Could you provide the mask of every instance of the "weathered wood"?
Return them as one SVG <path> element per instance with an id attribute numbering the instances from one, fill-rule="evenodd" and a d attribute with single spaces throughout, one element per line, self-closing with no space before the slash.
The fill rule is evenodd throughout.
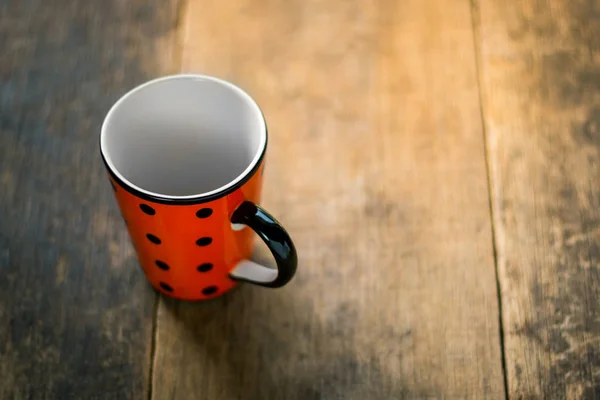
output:
<path id="1" fill-rule="evenodd" d="M 209 303 L 192 304 L 161 300 L 159 306 L 153 381 L 154 399 L 295 399 L 504 398 L 497 302 L 487 184 L 469 2 L 452 0 L 356 1 L 288 0 L 243 1 L 191 0 L 185 14 L 182 63 L 184 71 L 207 73 L 229 79 L 247 89 L 263 107 L 271 132 L 265 179 L 264 205 L 287 226 L 299 250 L 299 273 L 291 284 L 279 291 L 247 286 Z"/>
<path id="2" fill-rule="evenodd" d="M 509 393 L 513 398 L 526 399 L 600 399 L 600 68 L 600 2 L 563 0 L 506 2 L 502 0 L 477 0 L 474 14 L 477 24 L 484 106 L 493 192 L 493 207 L 502 300 Z"/>
<path id="3" fill-rule="evenodd" d="M 101 121 L 113 101 L 136 83 L 175 69 L 172 44 L 178 1 L 138 0 L 75 1 L 65 0 L 0 1 L 0 210 L 0 399 L 147 399 L 155 294 L 146 284 L 131 247 L 98 153 L 98 138 Z M 155 57 L 167 55 L 164 63 Z"/>

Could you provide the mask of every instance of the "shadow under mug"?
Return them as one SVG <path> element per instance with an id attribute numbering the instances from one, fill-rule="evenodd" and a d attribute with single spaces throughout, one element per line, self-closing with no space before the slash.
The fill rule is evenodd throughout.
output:
<path id="1" fill-rule="evenodd" d="M 211 76 L 184 74 L 163 77 L 149 81 L 129 91 L 112 106 L 103 123 L 100 136 L 100 149 L 118 205 L 124 218 L 140 264 L 150 284 L 165 295 L 184 300 L 204 300 L 224 294 L 242 281 L 272 288 L 281 287 L 291 280 L 297 269 L 297 254 L 291 238 L 282 226 L 266 211 L 259 206 L 267 143 L 267 128 L 262 112 L 254 100 L 240 88 L 228 82 Z M 254 232 L 264 241 L 274 256 L 277 269 L 265 267 L 250 260 L 253 248 Z"/>

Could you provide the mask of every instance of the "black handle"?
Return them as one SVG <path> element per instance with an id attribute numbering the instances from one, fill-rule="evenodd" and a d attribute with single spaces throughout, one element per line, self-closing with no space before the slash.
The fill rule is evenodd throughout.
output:
<path id="1" fill-rule="evenodd" d="M 232 223 L 247 225 L 256 232 L 266 244 L 274 256 L 277 266 L 277 275 L 274 280 L 267 282 L 261 282 L 239 277 L 231 277 L 234 279 L 248 282 L 265 287 L 274 288 L 282 287 L 290 281 L 296 273 L 297 267 L 297 255 L 295 247 L 289 235 L 283 227 L 267 212 L 257 205 L 248 201 L 244 201 L 234 212 L 231 219 Z"/>

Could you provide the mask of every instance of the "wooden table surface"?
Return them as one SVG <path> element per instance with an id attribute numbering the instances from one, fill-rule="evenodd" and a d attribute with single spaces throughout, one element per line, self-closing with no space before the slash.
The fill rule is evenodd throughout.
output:
<path id="1" fill-rule="evenodd" d="M 0 6 L 0 399 L 366 399 L 600 399 L 600 2 L 589 0 L 123 0 L 3 0 Z M 239 84 L 258 100 L 267 118 L 270 135 L 263 203 L 289 230 L 300 254 L 299 274 L 286 288 L 274 290 L 247 285 L 215 301 L 191 304 L 159 297 L 144 281 L 98 154 L 99 126 L 110 105 L 128 89 L 151 78 L 180 71 L 213 74 Z"/>

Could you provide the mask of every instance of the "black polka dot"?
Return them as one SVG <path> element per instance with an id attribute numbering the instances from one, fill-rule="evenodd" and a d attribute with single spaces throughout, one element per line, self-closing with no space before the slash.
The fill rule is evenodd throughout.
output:
<path id="1" fill-rule="evenodd" d="M 115 185 L 111 180 L 110 182 L 111 186 L 114 192 L 118 191 L 117 190 L 117 189 Z"/>
<path id="2" fill-rule="evenodd" d="M 153 243 L 157 244 L 161 244 L 161 240 L 157 237 L 156 236 L 151 234 L 147 234 L 146 237 Z"/>
<path id="3" fill-rule="evenodd" d="M 163 270 L 169 270 L 170 268 L 168 264 L 162 261 L 158 260 L 155 261 L 155 262 L 158 267 Z"/>
<path id="4" fill-rule="evenodd" d="M 163 282 L 160 282 L 159 284 L 162 289 L 168 292 L 173 292 L 173 288 L 169 285 Z"/>
<path id="5" fill-rule="evenodd" d="M 206 246 L 212 243 L 212 238 L 208 237 L 202 237 L 196 241 L 196 244 L 199 246 Z"/>
<path id="6" fill-rule="evenodd" d="M 207 295 L 211 295 L 217 292 L 218 288 L 215 286 L 209 286 L 205 288 L 202 291 L 203 294 L 209 296 Z"/>
<path id="7" fill-rule="evenodd" d="M 196 212 L 196 216 L 199 218 L 206 218 L 210 216 L 213 212 L 214 211 L 210 208 L 202 208 Z"/>
<path id="8" fill-rule="evenodd" d="M 206 272 L 210 271 L 213 268 L 213 264 L 211 263 L 205 263 L 198 266 L 197 269 L 200 272 Z"/>
<path id="9" fill-rule="evenodd" d="M 155 211 L 153 208 L 145 204 L 140 204 L 140 209 L 145 213 L 149 215 L 155 215 L 156 212 Z"/>

